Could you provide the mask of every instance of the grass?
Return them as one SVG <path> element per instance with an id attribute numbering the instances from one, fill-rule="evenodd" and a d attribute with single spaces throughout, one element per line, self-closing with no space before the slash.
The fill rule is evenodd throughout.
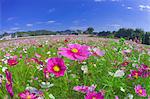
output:
<path id="1" fill-rule="evenodd" d="M 64 38 L 59 38 L 46 41 L 45 39 L 41 39 L 35 40 L 36 42 L 32 44 L 30 43 L 26 44 L 26 42 L 22 42 L 19 39 L 19 45 L 14 46 L 16 42 L 10 42 L 14 44 L 8 44 L 8 46 L 4 48 L 1 48 L 0 53 L 0 63 L 1 67 L 0 74 L 6 77 L 5 73 L 1 71 L 3 67 L 7 67 L 12 74 L 13 81 L 13 85 L 14 99 L 17 99 L 19 93 L 24 91 L 28 85 L 36 88 L 39 90 L 43 91 L 45 99 L 49 99 L 49 94 L 51 94 L 57 99 L 84 99 L 85 94 L 78 92 L 74 91 L 73 88 L 74 86 L 81 85 L 91 86 L 93 84 L 97 85 L 96 91 L 103 90 L 105 91 L 105 99 L 114 99 L 116 95 L 121 99 L 127 96 L 129 93 L 133 95 L 135 99 L 147 99 L 148 95 L 150 95 L 150 87 L 149 80 L 150 82 L 150 77 L 144 78 L 139 77 L 138 79 L 131 80 L 126 78 L 130 74 L 130 70 L 137 69 L 132 65 L 137 64 L 139 65 L 144 64 L 150 66 L 149 56 L 148 52 L 149 48 L 131 43 L 127 43 L 123 41 L 125 40 L 116 41 L 105 39 L 102 40 L 98 38 L 89 38 L 91 37 L 86 38 L 70 37 L 71 39 L 68 43 L 64 43 Z M 67 67 L 67 71 L 63 77 L 56 78 L 51 75 L 50 79 L 45 79 L 43 72 L 43 70 L 38 70 L 39 64 L 32 62 L 25 61 L 30 58 L 34 58 L 36 53 L 41 55 L 40 61 L 44 62 L 43 66 L 47 66 L 45 60 L 49 58 L 56 57 L 58 56 L 57 53 L 59 47 L 66 47 L 66 44 L 75 44 L 73 43 L 85 44 L 89 46 L 95 46 L 101 50 L 105 51 L 105 55 L 101 57 L 92 56 L 88 59 L 84 61 L 84 64 L 73 61 L 64 57 L 63 58 Z M 12 67 L 9 66 L 1 60 L 6 59 L 5 56 L 6 53 L 10 53 L 11 56 L 16 55 L 19 57 L 22 53 L 22 59 L 18 59 L 19 63 Z M 125 75 L 122 77 L 116 77 L 112 76 L 107 72 L 113 72 L 114 74 L 117 70 L 122 68 L 120 64 L 124 62 L 124 61 L 128 61 L 130 63 L 125 68 Z M 141 97 L 136 94 L 134 90 L 134 86 L 138 84 L 142 85 L 146 89 L 147 93 L 147 97 Z M 5 97 L 10 97 L 5 87 L 6 80 L 3 78 L 2 85 L 0 88 L 0 98 L 2 99 Z M 39 85 L 43 82 L 49 82 L 55 85 L 45 89 Z M 132 53 L 129 54 L 125 57 L 121 52 L 121 51 L 127 49 L 131 49 Z M 85 64 L 88 68 L 88 73 L 84 74 L 81 68 Z M 126 92 L 120 90 L 121 86 Z M 34 80 L 35 77 L 38 77 L 38 80 Z M 26 52 L 22 50 L 26 48 Z M 49 54 L 46 52 L 50 52 Z"/>

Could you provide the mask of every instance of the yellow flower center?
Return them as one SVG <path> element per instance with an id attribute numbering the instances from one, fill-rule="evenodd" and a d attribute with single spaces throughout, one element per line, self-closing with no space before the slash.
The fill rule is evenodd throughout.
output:
<path id="1" fill-rule="evenodd" d="M 139 92 L 141 95 L 143 91 L 142 90 L 141 88 L 139 91 Z"/>
<path id="2" fill-rule="evenodd" d="M 10 81 L 7 81 L 8 84 L 10 84 Z"/>
<path id="3" fill-rule="evenodd" d="M 92 99 L 96 99 L 95 95 L 93 98 L 92 96 Z"/>
<path id="4" fill-rule="evenodd" d="M 31 99 L 31 96 L 29 95 L 25 98 L 27 99 Z"/>
<path id="5" fill-rule="evenodd" d="M 56 66 L 53 67 L 53 69 L 55 72 L 59 72 L 60 71 L 60 67 L 56 65 Z"/>
<path id="6" fill-rule="evenodd" d="M 78 51 L 78 49 L 74 48 L 71 50 L 73 53 L 77 53 Z"/>
<path id="7" fill-rule="evenodd" d="M 135 73 L 135 76 L 133 77 L 138 78 L 138 73 Z"/>

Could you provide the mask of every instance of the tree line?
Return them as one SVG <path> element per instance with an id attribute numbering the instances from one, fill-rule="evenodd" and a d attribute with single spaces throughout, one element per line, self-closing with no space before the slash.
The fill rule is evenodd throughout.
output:
<path id="1" fill-rule="evenodd" d="M 145 32 L 144 30 L 140 29 L 136 28 L 138 29 L 124 28 L 120 28 L 119 30 L 115 31 L 108 31 L 94 32 L 94 28 L 90 27 L 89 27 L 84 31 L 77 29 L 79 30 L 73 30 L 57 31 L 41 30 L 31 31 L 23 32 L 19 32 L 11 33 L 12 38 L 16 37 L 15 36 L 19 37 L 32 36 L 47 35 L 69 35 L 74 34 L 72 35 L 84 34 L 88 34 L 97 36 L 101 37 L 116 38 L 125 38 L 127 40 L 132 40 L 143 44 L 147 44 L 150 45 L 150 32 Z M 0 39 L 1 38 L 5 36 L 10 35 L 10 34 L 5 32 L 4 34 L 0 35 Z"/>
<path id="2" fill-rule="evenodd" d="M 86 34 L 90 34 L 103 37 L 114 38 L 125 38 L 126 40 L 130 40 L 140 43 L 150 45 L 150 32 L 145 32 L 144 30 L 140 29 L 136 28 L 138 29 L 125 28 L 121 28 L 117 31 L 108 31 L 94 32 L 94 28 L 90 27 L 88 28 L 87 29 L 87 30 L 82 33 Z"/>

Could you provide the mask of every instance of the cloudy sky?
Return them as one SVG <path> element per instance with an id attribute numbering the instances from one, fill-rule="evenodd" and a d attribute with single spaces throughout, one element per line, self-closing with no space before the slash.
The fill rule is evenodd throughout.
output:
<path id="1" fill-rule="evenodd" d="M 150 0 L 0 0 L 0 29 L 1 33 L 5 31 L 8 32 L 20 31 L 37 30 L 42 29 L 55 30 L 76 29 L 81 29 L 83 30 L 90 26 L 94 27 L 95 31 L 110 30 L 117 30 L 117 29 L 122 27 L 129 28 L 141 28 L 145 30 L 146 31 L 150 31 Z"/>

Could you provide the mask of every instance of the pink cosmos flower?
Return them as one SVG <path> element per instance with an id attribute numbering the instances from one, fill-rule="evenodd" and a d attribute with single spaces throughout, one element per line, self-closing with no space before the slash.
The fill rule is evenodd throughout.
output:
<path id="1" fill-rule="evenodd" d="M 22 99 L 36 99 L 37 97 L 34 93 L 30 93 L 30 91 L 29 90 L 25 90 L 25 91 L 19 94 L 19 97 Z"/>
<path id="2" fill-rule="evenodd" d="M 87 93 L 85 97 L 85 99 L 104 99 L 104 95 L 100 92 L 96 93 L 98 92 L 89 92 L 91 93 Z"/>
<path id="3" fill-rule="evenodd" d="M 4 55 L 6 56 L 7 57 L 8 57 L 12 55 L 8 53 Z"/>
<path id="4" fill-rule="evenodd" d="M 37 58 L 41 58 L 41 55 L 37 53 L 35 53 L 35 55 Z"/>
<path id="5" fill-rule="evenodd" d="M 17 60 L 18 56 L 16 55 L 15 54 L 12 58 L 16 60 Z"/>
<path id="6" fill-rule="evenodd" d="M 14 66 L 14 65 L 18 64 L 18 63 L 17 59 L 8 59 L 7 61 L 9 66 Z"/>
<path id="7" fill-rule="evenodd" d="M 27 62 L 34 62 L 40 65 L 43 65 L 43 62 L 38 60 L 37 58 L 32 58 L 27 60 L 29 61 Z"/>
<path id="8" fill-rule="evenodd" d="M 142 64 L 139 69 L 138 67 L 138 69 L 141 73 L 141 77 L 145 78 L 150 76 L 150 68 L 146 65 Z"/>
<path id="9" fill-rule="evenodd" d="M 12 98 L 14 95 L 12 85 L 12 74 L 7 70 L 5 70 L 6 78 L 7 81 L 5 87 L 6 85 L 6 89 L 7 91 L 10 95 Z"/>
<path id="10" fill-rule="evenodd" d="M 137 87 L 136 85 L 134 89 L 135 91 L 139 96 L 146 97 L 147 96 L 146 91 L 144 88 L 143 89 L 141 85 L 137 85 Z"/>
<path id="11" fill-rule="evenodd" d="M 2 85 L 3 77 L 0 73 L 0 88 Z"/>
<path id="12" fill-rule="evenodd" d="M 100 49 L 97 48 L 93 48 L 93 53 L 91 53 L 95 56 L 104 56 L 105 52 L 100 50 Z"/>
<path id="13" fill-rule="evenodd" d="M 58 53 L 61 55 L 66 57 L 72 60 L 77 60 L 82 61 L 87 59 L 90 55 L 89 46 L 77 44 L 68 44 L 68 46 L 67 44 L 68 48 L 61 48 L 57 49 L 60 51 Z"/>
<path id="14" fill-rule="evenodd" d="M 93 92 L 95 90 L 96 86 L 94 85 L 90 86 L 91 87 L 87 86 L 75 86 L 73 89 L 73 90 L 84 93 Z"/>
<path id="15" fill-rule="evenodd" d="M 119 99 L 119 97 L 117 96 L 115 96 L 115 99 Z"/>
<path id="16" fill-rule="evenodd" d="M 66 72 L 66 67 L 63 59 L 61 58 L 50 58 L 49 60 L 48 58 L 47 66 L 47 70 L 51 73 L 55 75 L 57 77 L 64 76 L 65 70 Z"/>
<path id="17" fill-rule="evenodd" d="M 19 58 L 23 58 L 21 57 L 24 55 L 20 54 Z"/>
<path id="18" fill-rule="evenodd" d="M 45 78 L 49 79 L 50 78 L 49 74 L 51 73 L 49 73 L 47 68 L 46 68 L 43 70 Z"/>

